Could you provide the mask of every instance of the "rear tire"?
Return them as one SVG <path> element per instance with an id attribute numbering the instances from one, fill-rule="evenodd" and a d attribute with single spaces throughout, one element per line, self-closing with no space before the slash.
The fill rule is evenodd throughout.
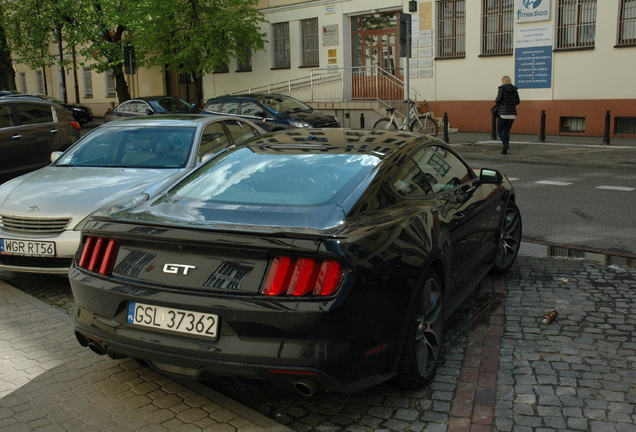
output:
<path id="1" fill-rule="evenodd" d="M 410 126 L 410 131 L 417 133 L 430 135 L 434 136 L 438 136 L 438 125 L 435 120 L 428 116 L 422 115 L 413 120 Z"/>
<path id="2" fill-rule="evenodd" d="M 391 119 L 386 117 L 382 117 L 382 118 L 377 119 L 373 124 L 372 128 L 374 129 L 381 130 L 386 130 L 397 129 L 397 125 Z"/>
<path id="3" fill-rule="evenodd" d="M 519 251 L 522 235 L 522 224 L 521 215 L 518 208 L 515 203 L 511 201 L 508 204 L 504 218 L 501 226 L 496 255 L 493 266 L 490 271 L 491 274 L 498 275 L 506 273 L 515 262 Z"/>
<path id="4" fill-rule="evenodd" d="M 405 343 L 402 350 L 397 378 L 399 385 L 404 388 L 411 389 L 421 388 L 433 379 L 440 360 L 443 332 L 444 310 L 442 286 L 436 271 L 428 270 L 424 276 L 424 281 L 415 298 L 415 304 L 411 309 Z"/>

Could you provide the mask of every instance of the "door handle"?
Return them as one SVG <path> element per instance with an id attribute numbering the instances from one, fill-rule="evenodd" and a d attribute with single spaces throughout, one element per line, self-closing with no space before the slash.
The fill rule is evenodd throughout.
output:
<path id="1" fill-rule="evenodd" d="M 60 130 L 56 129 L 51 129 L 50 132 L 52 133 L 56 133 Z"/>
<path id="2" fill-rule="evenodd" d="M 23 137 L 22 135 L 18 134 L 14 135 L 11 137 L 14 139 L 19 139 Z"/>

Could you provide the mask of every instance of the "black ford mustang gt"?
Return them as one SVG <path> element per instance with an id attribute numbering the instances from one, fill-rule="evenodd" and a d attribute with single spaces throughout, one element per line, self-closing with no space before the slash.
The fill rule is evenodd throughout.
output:
<path id="1" fill-rule="evenodd" d="M 113 358 L 133 357 L 164 373 L 204 380 L 222 374 L 266 379 L 280 386 L 310 396 L 320 389 L 352 393 L 395 377 L 404 388 L 423 387 L 433 376 L 439 359 L 444 321 L 488 272 L 503 273 L 515 263 L 521 239 L 521 220 L 511 183 L 498 171 L 489 169 L 473 170 L 446 144 L 429 136 L 393 131 L 332 129 L 288 130 L 260 136 L 227 150 L 197 169 L 165 194 L 138 207 L 95 218 L 85 226 L 82 243 L 69 275 L 75 300 L 76 336 L 81 344 Z"/>

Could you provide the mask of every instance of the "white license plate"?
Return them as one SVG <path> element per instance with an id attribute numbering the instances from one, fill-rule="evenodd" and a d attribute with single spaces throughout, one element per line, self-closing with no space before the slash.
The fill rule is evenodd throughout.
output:
<path id="1" fill-rule="evenodd" d="M 139 303 L 129 302 L 127 316 L 127 322 L 132 324 L 166 330 L 194 335 L 217 338 L 218 332 L 218 324 L 219 320 L 217 315 L 189 311 Z"/>
<path id="2" fill-rule="evenodd" d="M 47 257 L 56 257 L 56 249 L 55 242 L 33 241 L 20 240 L 4 239 L 0 239 L 0 253 L 4 254 L 28 256 Z"/>

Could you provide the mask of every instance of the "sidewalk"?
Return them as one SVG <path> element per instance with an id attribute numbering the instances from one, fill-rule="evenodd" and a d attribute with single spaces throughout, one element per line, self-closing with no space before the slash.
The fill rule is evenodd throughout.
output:
<path id="1" fill-rule="evenodd" d="M 179 382 L 161 375 L 131 360 L 117 361 L 97 355 L 79 345 L 73 335 L 71 316 L 0 281 L 0 429 L 4 432 L 38 431 L 119 432 L 182 431 L 247 432 L 285 432 L 289 429 L 199 383 L 187 381 Z"/>
<path id="2" fill-rule="evenodd" d="M 610 144 L 603 144 L 603 137 L 551 136 L 546 137 L 545 141 L 541 142 L 538 135 L 511 134 L 510 148 L 507 155 L 501 154 L 502 145 L 500 141 L 492 139 L 489 133 L 460 133 L 449 133 L 449 144 L 456 149 L 466 160 L 488 160 L 533 163 L 617 169 L 636 169 L 636 138 L 610 138 Z M 437 137 L 444 140 L 443 130 Z"/>

